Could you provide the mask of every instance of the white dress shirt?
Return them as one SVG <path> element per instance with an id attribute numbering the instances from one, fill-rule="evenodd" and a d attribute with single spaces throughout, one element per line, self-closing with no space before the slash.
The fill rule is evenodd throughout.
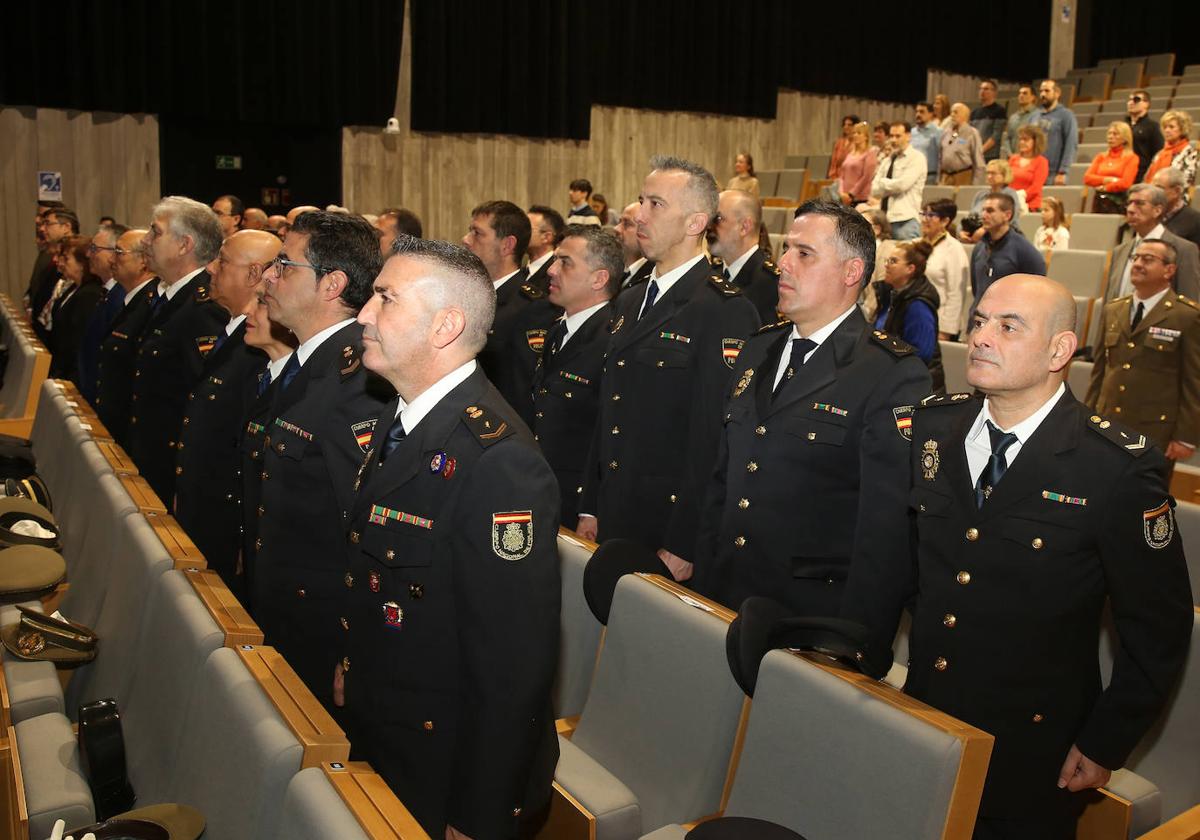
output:
<path id="1" fill-rule="evenodd" d="M 896 156 L 894 168 L 890 157 L 885 157 L 880 160 L 873 179 L 871 195 L 879 198 L 888 197 L 887 219 L 891 222 L 899 222 L 917 218 L 920 210 L 922 192 L 927 173 L 927 158 L 910 146 Z M 891 177 L 886 176 L 891 167 Z"/>
<path id="2" fill-rule="evenodd" d="M 535 260 L 530 261 L 526 266 L 528 273 L 531 277 L 541 269 L 548 261 L 554 257 L 554 252 L 552 248 L 545 254 Z"/>
<path id="3" fill-rule="evenodd" d="M 244 321 L 246 316 L 243 314 L 239 314 L 230 320 L 225 327 L 226 336 L 231 336 L 240 324 Z"/>
<path id="4" fill-rule="evenodd" d="M 1017 439 L 1005 451 L 1006 467 L 1011 468 L 1023 447 L 1065 392 L 1065 384 L 1061 383 L 1059 387 L 1049 399 L 1030 416 L 1009 429 L 1002 429 L 990 414 L 989 400 L 985 399 L 984 404 L 965 438 L 965 449 L 969 470 L 970 479 L 974 487 L 987 465 L 992 453 L 990 435 L 984 421 L 991 421 L 1000 431 L 1013 433 Z"/>
<path id="5" fill-rule="evenodd" d="M 267 367 L 272 381 L 277 380 L 287 363 L 291 359 L 294 350 L 275 360 L 269 361 Z"/>
<path id="6" fill-rule="evenodd" d="M 806 364 L 820 346 L 842 323 L 851 313 L 857 311 L 858 307 L 854 305 L 832 321 L 815 331 L 810 336 L 801 336 L 798 327 L 794 325 L 791 338 L 793 340 L 807 338 L 817 345 L 805 354 L 802 362 Z M 791 362 L 791 346 L 790 341 L 781 356 L 773 382 L 773 390 L 777 388 Z"/>
<path id="7" fill-rule="evenodd" d="M 494 289 L 498 292 L 501 287 L 521 270 L 518 269 L 498 279 L 493 281 Z"/>
<path id="8" fill-rule="evenodd" d="M 178 291 L 192 279 L 203 271 L 203 267 L 196 269 L 168 286 L 160 287 L 161 292 L 169 302 Z"/>
<path id="9" fill-rule="evenodd" d="M 440 379 L 420 394 L 410 403 L 406 403 L 402 397 L 398 398 L 398 404 L 396 414 L 400 419 L 406 434 L 411 434 L 422 419 L 445 397 L 455 388 L 476 371 L 476 361 L 471 359 Z"/>
<path id="10" fill-rule="evenodd" d="M 342 328 L 355 321 L 355 318 L 347 318 L 332 325 L 322 330 L 299 345 L 295 352 L 298 362 L 302 366 L 317 348 L 327 339 Z"/>
<path id="11" fill-rule="evenodd" d="M 727 265 L 730 281 L 735 280 L 752 255 L 759 251 L 759 246 L 756 244 L 735 260 Z"/>
<path id="12" fill-rule="evenodd" d="M 148 278 L 131 290 L 125 295 L 124 304 L 127 305 L 146 287 L 146 285 L 155 280 L 154 276 Z"/>
<path id="13" fill-rule="evenodd" d="M 638 310 L 640 314 L 645 306 L 645 301 L 649 292 L 650 282 L 656 283 L 658 291 L 655 300 L 655 304 L 663 300 L 670 288 L 700 261 L 705 258 L 702 252 L 664 275 L 659 275 L 657 266 L 653 269 L 649 280 L 646 284 L 642 304 Z"/>
<path id="14" fill-rule="evenodd" d="M 608 302 L 604 301 L 568 316 L 566 316 L 561 320 L 565 321 L 566 329 L 560 348 L 564 347 L 576 331 L 596 312 L 605 306 Z"/>
<path id="15" fill-rule="evenodd" d="M 1139 303 L 1144 304 L 1143 315 L 1143 319 L 1147 316 L 1162 299 L 1172 290 L 1169 284 L 1166 288 L 1148 298 L 1143 299 L 1139 297 L 1135 288 L 1130 310 L 1130 321 L 1131 325 Z"/>

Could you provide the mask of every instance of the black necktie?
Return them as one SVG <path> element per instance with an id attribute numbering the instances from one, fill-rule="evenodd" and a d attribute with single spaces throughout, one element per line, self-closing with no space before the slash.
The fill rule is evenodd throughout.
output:
<path id="1" fill-rule="evenodd" d="M 260 375 L 256 390 L 256 396 L 261 397 L 271 384 L 272 378 L 269 365 Z"/>
<path id="2" fill-rule="evenodd" d="M 1138 301 L 1136 309 L 1131 324 L 1131 329 L 1136 329 L 1144 315 L 1145 307 L 1144 302 Z"/>
<path id="3" fill-rule="evenodd" d="M 551 328 L 549 338 L 549 354 L 552 356 L 557 354 L 561 348 L 566 336 L 566 319 L 561 319 Z"/>
<path id="4" fill-rule="evenodd" d="M 893 155 L 890 160 L 889 166 L 887 171 L 885 177 L 889 179 L 893 177 L 893 174 L 897 155 Z M 880 209 L 886 213 L 891 196 L 885 195 L 881 202 Z"/>
<path id="5" fill-rule="evenodd" d="M 649 283 L 644 303 L 642 308 L 638 316 L 639 321 L 654 304 L 659 292 L 659 289 L 655 279 L 652 278 Z"/>
<path id="6" fill-rule="evenodd" d="M 293 352 L 281 373 L 280 378 L 280 384 L 281 390 L 286 389 L 301 368 L 297 353 Z"/>
<path id="7" fill-rule="evenodd" d="M 802 338 L 794 338 L 790 341 L 791 351 L 789 365 L 784 375 L 779 380 L 773 392 L 773 397 L 781 391 L 785 383 L 791 379 L 795 372 L 805 364 L 805 356 L 818 345 L 810 339 Z"/>
<path id="8" fill-rule="evenodd" d="M 620 288 L 625 288 L 629 283 L 632 277 L 632 272 L 627 268 L 623 273 Z"/>
<path id="9" fill-rule="evenodd" d="M 989 421 L 986 421 L 989 434 L 992 452 L 986 466 L 976 483 L 975 487 L 977 507 L 981 508 L 1003 476 L 1007 469 L 1005 451 L 1018 440 L 1016 434 L 1002 432 Z"/>
<path id="10" fill-rule="evenodd" d="M 399 445 L 404 439 L 406 435 L 399 413 L 388 431 L 382 446 L 379 462 L 381 465 L 386 459 Z"/>
<path id="11" fill-rule="evenodd" d="M 728 281 L 732 279 L 730 272 L 727 266 L 722 268 L 722 275 L 724 280 Z"/>
<path id="12" fill-rule="evenodd" d="M 151 309 L 152 315 L 157 312 L 165 301 L 167 296 L 160 291 L 156 291 L 151 302 Z"/>
<path id="13" fill-rule="evenodd" d="M 225 342 L 229 336 L 228 333 L 223 330 L 219 336 L 215 340 L 212 350 L 215 354 Z"/>

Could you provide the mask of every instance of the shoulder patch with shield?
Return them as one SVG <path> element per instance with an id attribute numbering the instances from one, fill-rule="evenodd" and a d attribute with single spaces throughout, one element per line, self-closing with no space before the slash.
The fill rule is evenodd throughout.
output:
<path id="1" fill-rule="evenodd" d="M 526 331 L 526 337 L 529 348 L 536 354 L 541 355 L 548 330 L 544 329 L 533 329 Z"/>
<path id="2" fill-rule="evenodd" d="M 737 359 L 745 343 L 745 340 L 734 338 L 722 338 L 721 343 L 723 360 L 730 369 L 734 368 Z"/>
<path id="3" fill-rule="evenodd" d="M 351 431 L 358 445 L 363 453 L 367 453 L 377 420 L 375 419 L 370 419 L 356 423 L 351 426 Z"/>
<path id="4" fill-rule="evenodd" d="M 1172 501 L 1169 497 L 1159 507 L 1143 512 L 1143 529 L 1146 542 L 1151 549 L 1162 549 L 1168 546 L 1171 542 L 1175 532 L 1175 524 L 1172 507 Z"/>
<path id="5" fill-rule="evenodd" d="M 533 548 L 533 532 L 532 511 L 494 512 L 492 526 L 492 543 L 495 554 L 505 560 L 516 561 L 525 558 Z"/>
<path id="6" fill-rule="evenodd" d="M 893 408 L 893 413 L 897 429 L 900 435 L 906 440 L 911 442 L 912 438 L 912 417 L 914 409 L 914 405 L 907 405 Z"/>

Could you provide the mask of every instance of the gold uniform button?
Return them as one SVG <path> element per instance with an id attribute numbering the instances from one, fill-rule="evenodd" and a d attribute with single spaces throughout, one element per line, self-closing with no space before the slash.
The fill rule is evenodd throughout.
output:
<path id="1" fill-rule="evenodd" d="M 260 505 L 257 510 L 258 516 L 260 517 L 264 515 L 265 515 L 265 507 L 261 505 Z"/>
<path id="2" fill-rule="evenodd" d="M 766 433 L 766 427 L 762 425 L 755 428 L 755 434 L 763 437 Z"/>
<path id="3" fill-rule="evenodd" d="M 296 592 L 297 597 L 302 599 L 306 597 L 306 590 L 302 588 L 298 588 Z"/>
<path id="4" fill-rule="evenodd" d="M 190 423 L 190 418 L 186 417 L 183 420 L 183 425 L 187 427 Z"/>
<path id="5" fill-rule="evenodd" d="M 349 631 L 349 624 L 348 620 L 344 617 L 340 617 L 339 622 L 341 626 L 344 631 Z"/>
<path id="6" fill-rule="evenodd" d="M 269 479 L 269 474 L 268 472 L 264 470 L 260 475 L 260 480 L 265 481 Z"/>
<path id="7" fill-rule="evenodd" d="M 262 546 L 262 539 L 258 537 L 255 541 L 255 546 L 256 550 L 261 550 Z"/>
<path id="8" fill-rule="evenodd" d="M 742 498 L 737 503 L 739 508 L 744 510 L 748 508 L 750 503 L 748 499 Z"/>
<path id="9" fill-rule="evenodd" d="M 1039 537 L 1035 537 L 1031 542 L 1032 548 L 1036 550 L 1040 550 L 1044 544 L 1043 540 Z"/>
<path id="10" fill-rule="evenodd" d="M 183 469 L 181 466 L 177 466 L 175 470 L 176 475 L 180 475 L 183 473 Z"/>
<path id="11" fill-rule="evenodd" d="M 350 542 L 357 545 L 360 541 L 360 536 L 359 532 L 355 531 L 351 531 L 349 535 Z"/>
<path id="12" fill-rule="evenodd" d="M 627 362 L 623 359 L 616 361 L 616 365 L 619 367 L 624 367 L 626 363 Z"/>
<path id="13" fill-rule="evenodd" d="M 620 434 L 620 431 L 619 426 L 614 426 L 611 430 L 611 435 L 616 435 Z"/>
<path id="14" fill-rule="evenodd" d="M 1040 723 L 1044 721 L 1044 716 L 1039 713 L 1035 713 L 1032 717 L 1032 722 L 1036 723 Z"/>
<path id="15" fill-rule="evenodd" d="M 661 368 L 665 367 L 665 362 L 661 360 L 660 360 L 656 362 L 656 367 Z"/>
<path id="16" fill-rule="evenodd" d="M 1135 343 L 1131 341 L 1127 343 L 1127 348 L 1132 349 L 1135 347 Z"/>
<path id="17" fill-rule="evenodd" d="M 1118 388 L 1119 392 L 1123 392 L 1127 389 L 1125 385 L 1119 385 Z"/>
<path id="18" fill-rule="evenodd" d="M 670 494 L 669 499 L 670 503 L 674 504 L 677 500 L 677 495 L 675 494 Z"/>
<path id="19" fill-rule="evenodd" d="M 393 549 L 388 549 L 385 553 L 385 558 L 390 561 L 395 559 L 395 553 Z"/>
<path id="20" fill-rule="evenodd" d="M 744 536 L 739 536 L 733 541 L 737 547 L 742 547 L 746 544 L 746 540 Z"/>
<path id="21" fill-rule="evenodd" d="M 350 573 L 346 573 L 344 576 L 344 582 L 347 588 L 352 588 L 354 581 L 353 575 Z"/>
<path id="22" fill-rule="evenodd" d="M 810 441 L 814 441 L 817 437 L 815 432 L 809 432 L 806 437 Z"/>
<path id="23" fill-rule="evenodd" d="M 544 416 L 543 412 L 539 411 L 535 414 L 536 418 L 540 419 L 544 417 Z"/>
<path id="24" fill-rule="evenodd" d="M 966 585 L 970 583 L 971 579 L 970 573 L 966 571 L 960 571 L 956 576 L 957 582 L 962 585 Z"/>
<path id="25" fill-rule="evenodd" d="M 940 672 L 944 672 L 948 667 L 948 660 L 944 657 L 938 656 L 934 662 L 934 669 Z"/>
<path id="26" fill-rule="evenodd" d="M 281 442 L 276 445 L 276 451 L 281 454 L 285 452 L 285 443 Z"/>
<path id="27" fill-rule="evenodd" d="M 1131 368 L 1131 364 L 1127 362 L 1122 365 L 1122 369 L 1127 370 Z"/>
<path id="28" fill-rule="evenodd" d="M 427 720 L 423 722 L 423 728 L 427 731 L 432 731 L 434 728 L 434 724 L 432 720 Z"/>
<path id="29" fill-rule="evenodd" d="M 967 540 L 973 542 L 979 539 L 979 532 L 977 528 L 971 527 L 966 531 L 965 536 Z"/>
<path id="30" fill-rule="evenodd" d="M 948 613 L 943 618 L 943 623 L 945 627 L 950 628 L 955 628 L 957 620 L 955 615 Z"/>
<path id="31" fill-rule="evenodd" d="M 746 468 L 748 472 L 753 473 L 757 471 L 758 467 L 757 463 L 753 461 L 748 463 Z"/>
<path id="32" fill-rule="evenodd" d="M 1160 421 L 1166 421 L 1167 419 L 1167 415 L 1163 414 L 1165 415 L 1160 415 Z"/>
<path id="33" fill-rule="evenodd" d="M 343 657 L 341 663 L 344 674 L 350 670 L 350 661 L 349 657 Z"/>
<path id="34" fill-rule="evenodd" d="M 1114 408 L 1114 413 L 1118 413 L 1117 414 L 1121 413 L 1121 409 L 1122 410 L 1120 406 L 1118 406 Z"/>
<path id="35" fill-rule="evenodd" d="M 421 599 L 423 596 L 423 584 L 410 584 L 409 589 L 410 597 L 413 599 Z"/>
<path id="36" fill-rule="evenodd" d="M 618 470 L 619 466 L 617 461 L 613 460 L 608 465 L 610 469 L 614 471 Z"/>
<path id="37" fill-rule="evenodd" d="M 621 398 L 620 394 L 613 394 L 612 398 L 610 399 L 615 402 L 620 400 Z"/>

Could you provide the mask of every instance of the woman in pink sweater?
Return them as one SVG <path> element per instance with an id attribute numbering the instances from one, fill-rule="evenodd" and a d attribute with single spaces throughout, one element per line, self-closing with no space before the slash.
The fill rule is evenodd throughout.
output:
<path id="1" fill-rule="evenodd" d="M 870 146 L 870 126 L 865 122 L 859 122 L 853 126 L 850 136 L 851 147 L 842 162 L 837 187 L 842 203 L 852 206 L 869 198 L 877 161 L 874 151 Z"/>

